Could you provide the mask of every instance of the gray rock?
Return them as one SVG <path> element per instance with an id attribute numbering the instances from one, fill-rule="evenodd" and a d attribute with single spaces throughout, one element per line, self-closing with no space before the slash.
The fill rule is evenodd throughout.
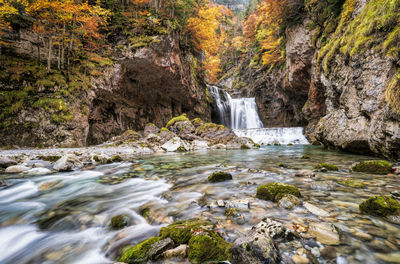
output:
<path id="1" fill-rule="evenodd" d="M 291 209 L 294 207 L 302 204 L 302 201 L 297 197 L 293 195 L 289 194 L 288 194 L 284 196 L 278 201 L 278 207 L 286 209 Z"/>
<path id="2" fill-rule="evenodd" d="M 6 168 L 12 166 L 17 165 L 17 162 L 8 158 L 0 158 L 0 168 Z"/>
<path id="3" fill-rule="evenodd" d="M 55 170 L 60 171 L 71 171 L 77 168 L 79 168 L 83 166 L 82 162 L 79 161 L 75 156 L 71 154 L 68 154 L 57 160 L 53 167 Z"/>
<path id="4" fill-rule="evenodd" d="M 147 124 L 145 125 L 147 126 L 145 126 L 143 134 L 144 134 L 144 137 L 148 137 L 151 134 L 156 134 L 160 132 L 160 129 L 158 127 L 151 123 Z"/>
<path id="5" fill-rule="evenodd" d="M 188 246 L 184 244 L 181 245 L 175 248 L 168 250 L 163 253 L 163 256 L 166 258 L 184 258 L 187 256 L 187 252 Z"/>
<path id="6" fill-rule="evenodd" d="M 188 145 L 182 139 L 178 137 L 174 137 L 174 138 L 170 140 L 161 146 L 161 148 L 168 152 L 187 151 L 191 150 L 190 149 Z"/>
<path id="7" fill-rule="evenodd" d="M 340 239 L 339 234 L 336 229 L 335 226 L 329 223 L 323 222 L 319 223 L 315 222 L 311 222 L 309 225 L 309 229 L 307 234 L 311 236 L 316 238 L 318 242 L 319 242 L 326 245 L 339 245 L 340 243 Z"/>
<path id="8" fill-rule="evenodd" d="M 295 176 L 297 177 L 301 177 L 310 178 L 315 177 L 315 173 L 313 171 L 309 170 L 301 170 L 297 172 L 296 172 Z"/>
<path id="9" fill-rule="evenodd" d="M 23 165 L 16 165 L 8 167 L 7 167 L 5 171 L 7 173 L 12 174 L 16 173 L 20 173 L 30 170 L 30 168 Z"/>
<path id="10" fill-rule="evenodd" d="M 52 172 L 52 171 L 46 168 L 33 168 L 29 170 L 24 172 L 25 174 L 30 175 L 44 175 L 51 174 Z"/>
<path id="11" fill-rule="evenodd" d="M 332 181 L 319 181 L 311 184 L 311 189 L 317 190 L 320 191 L 329 191 L 334 190 L 335 183 Z"/>
<path id="12" fill-rule="evenodd" d="M 168 250 L 173 248 L 174 244 L 174 243 L 171 238 L 167 237 L 169 238 L 163 239 L 161 240 L 151 245 L 151 246 L 148 252 L 148 258 L 152 260 L 158 260 L 161 256 L 162 258 L 163 253 Z"/>

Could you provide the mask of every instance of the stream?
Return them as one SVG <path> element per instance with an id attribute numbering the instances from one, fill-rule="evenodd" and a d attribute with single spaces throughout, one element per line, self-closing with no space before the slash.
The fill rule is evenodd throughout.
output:
<path id="1" fill-rule="evenodd" d="M 127 162 L 98 166 L 90 170 L 51 174 L 38 176 L 2 175 L 8 186 L 0 187 L 0 263 L 113 263 L 121 246 L 139 242 L 158 233 L 160 228 L 174 221 L 198 217 L 205 217 L 213 220 L 227 241 L 232 242 L 239 234 L 247 231 L 266 216 L 290 225 L 297 223 L 322 222 L 334 223 L 340 234 L 340 245 L 334 247 L 337 253 L 336 263 L 384 263 L 385 256 L 398 252 L 400 244 L 400 227 L 381 218 L 360 214 L 358 204 L 370 196 L 399 192 L 399 178 L 395 176 L 350 173 L 348 169 L 352 163 L 372 159 L 370 157 L 331 151 L 318 146 L 304 145 L 288 146 L 263 146 L 257 150 L 206 151 L 177 154 L 154 155 Z M 296 185 L 302 194 L 302 199 L 330 213 L 327 217 L 316 216 L 302 206 L 298 206 L 290 210 L 279 208 L 276 203 L 255 199 L 256 187 L 269 182 L 283 182 Z M 327 162 L 339 166 L 339 172 L 315 172 L 316 176 L 312 178 L 294 176 L 299 169 L 313 169 L 319 162 Z M 129 226 L 117 232 L 108 227 L 111 217 L 119 214 L 129 215 L 131 222 Z M 233 175 L 233 180 L 220 183 L 209 183 L 206 178 L 216 170 L 228 171 Z M 217 206 L 217 200 L 239 204 L 240 216 L 233 218 L 224 214 L 226 208 Z M 283 258 L 290 258 L 295 252 L 299 242 L 280 243 L 279 248 Z M 340 185 L 337 181 L 350 178 L 359 180 L 366 185 L 362 189 Z M 152 225 L 139 214 L 143 205 L 155 209 Z M 311 246 L 321 250 L 326 246 L 311 239 Z M 317 259 L 322 263 L 335 263 L 326 261 L 322 256 Z M 200 197 L 205 198 L 207 206 L 199 202 Z M 303 159 L 304 154 L 310 159 Z"/>

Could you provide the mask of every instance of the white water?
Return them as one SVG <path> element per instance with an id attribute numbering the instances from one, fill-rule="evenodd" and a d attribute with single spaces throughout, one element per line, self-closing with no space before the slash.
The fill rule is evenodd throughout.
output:
<path id="1" fill-rule="evenodd" d="M 235 134 L 241 137 L 246 137 L 250 138 L 255 142 L 259 144 L 265 144 L 263 145 L 273 144 L 278 142 L 281 144 L 304 144 L 310 144 L 304 135 L 302 127 L 288 127 L 286 128 L 270 128 L 254 129 L 238 130 L 234 130 Z"/>
<path id="2" fill-rule="evenodd" d="M 257 106 L 254 98 L 238 98 L 232 99 L 230 95 L 225 91 L 215 86 L 208 86 L 210 93 L 214 99 L 216 104 L 218 117 L 220 123 L 233 129 L 245 129 L 262 128 L 263 124 L 258 114 Z"/>

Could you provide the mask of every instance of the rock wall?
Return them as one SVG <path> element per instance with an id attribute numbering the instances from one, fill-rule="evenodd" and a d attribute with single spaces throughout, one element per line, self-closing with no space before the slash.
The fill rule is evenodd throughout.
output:
<path id="1" fill-rule="evenodd" d="M 102 69 L 98 77 L 93 77 L 90 86 L 77 92 L 66 99 L 63 95 L 63 89 L 56 85 L 49 87 L 44 86 L 35 91 L 35 99 L 30 100 L 28 91 L 23 108 L 13 113 L 0 124 L 0 145 L 7 146 L 13 146 L 76 147 L 102 143 L 115 136 L 121 134 L 128 129 L 135 130 L 142 130 L 147 123 L 154 123 L 160 127 L 174 116 L 185 113 L 191 118 L 199 117 L 207 121 L 211 119 L 210 106 L 206 99 L 206 87 L 200 78 L 195 78 L 195 71 L 192 67 L 192 62 L 195 58 L 188 52 L 183 52 L 180 47 L 178 34 L 171 33 L 170 35 L 158 36 L 146 46 L 138 49 L 132 49 L 126 44 L 120 53 L 115 56 L 113 65 Z M 16 41 L 14 52 L 29 61 L 28 53 L 32 54 L 31 61 L 36 58 L 34 36 L 25 33 L 20 37 L 15 37 Z M 2 98 L 4 92 L 11 95 L 20 93 L 25 91 L 29 83 L 25 80 L 10 82 L 0 80 L 0 105 L 6 100 L 15 100 L 10 95 L 8 99 Z M 40 98 L 52 98 L 39 107 L 34 102 Z M 58 111 L 64 103 L 68 106 L 68 112 Z M 58 114 L 63 115 L 61 120 L 56 120 Z M 41 54 L 46 54 L 46 50 L 41 47 Z"/>

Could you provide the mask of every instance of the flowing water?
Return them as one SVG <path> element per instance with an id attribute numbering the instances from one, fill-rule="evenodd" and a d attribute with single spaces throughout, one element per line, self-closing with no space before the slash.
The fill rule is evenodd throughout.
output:
<path id="1" fill-rule="evenodd" d="M 348 169 L 353 162 L 365 160 L 372 157 L 352 155 L 327 150 L 321 147 L 306 145 L 290 146 L 265 146 L 258 150 L 214 151 L 150 156 L 129 162 L 99 166 L 91 170 L 38 176 L 2 175 L 8 186 L 0 188 L 0 263 L 112 263 L 121 246 L 138 242 L 148 237 L 156 235 L 163 223 L 200 216 L 209 218 L 216 222 L 224 237 L 229 241 L 235 240 L 239 233 L 247 231 L 265 217 L 271 217 L 290 226 L 294 223 L 325 222 L 333 223 L 340 231 L 340 246 L 334 246 L 337 252 L 336 263 L 383 263 L 381 254 L 396 253 L 400 244 L 400 226 L 390 223 L 384 219 L 361 214 L 357 205 L 371 195 L 384 194 L 399 191 L 399 176 L 373 175 L 358 173 L 350 173 Z M 276 203 L 258 200 L 254 196 L 258 185 L 276 181 L 294 184 L 301 190 L 303 201 L 307 201 L 330 213 L 328 217 L 317 217 L 301 206 L 289 210 L 278 208 Z M 300 169 L 313 169 L 319 162 L 327 162 L 338 165 L 339 172 L 317 172 L 314 178 L 297 177 L 293 175 Z M 108 226 L 111 217 L 118 214 L 127 214 L 131 219 L 131 225 L 119 231 L 113 231 Z M 231 218 L 224 215 L 225 209 L 214 205 L 217 200 L 230 201 L 240 205 L 240 218 Z M 149 224 L 140 214 L 140 207 L 145 204 L 156 207 L 156 217 L 162 224 Z M 214 184 L 208 183 L 207 178 L 215 170 L 229 171 L 233 176 L 233 180 Z M 279 245 L 283 257 L 290 258 L 295 252 L 299 242 L 288 242 Z M 350 179 L 361 180 L 366 186 L 358 189 L 337 184 L 337 180 Z M 306 240 L 302 242 L 321 250 L 325 245 Z M 199 205 L 198 199 L 206 196 L 209 207 Z M 319 263 L 329 263 L 320 256 Z M 302 155 L 308 155 L 310 159 L 302 159 Z"/>
<path id="2" fill-rule="evenodd" d="M 234 130 L 235 134 L 241 137 L 246 137 L 250 138 L 255 142 L 261 145 L 265 145 L 278 143 L 283 144 L 310 144 L 304 135 L 304 127 L 285 127 L 283 128 L 274 128 L 258 129 L 254 129 Z"/>

